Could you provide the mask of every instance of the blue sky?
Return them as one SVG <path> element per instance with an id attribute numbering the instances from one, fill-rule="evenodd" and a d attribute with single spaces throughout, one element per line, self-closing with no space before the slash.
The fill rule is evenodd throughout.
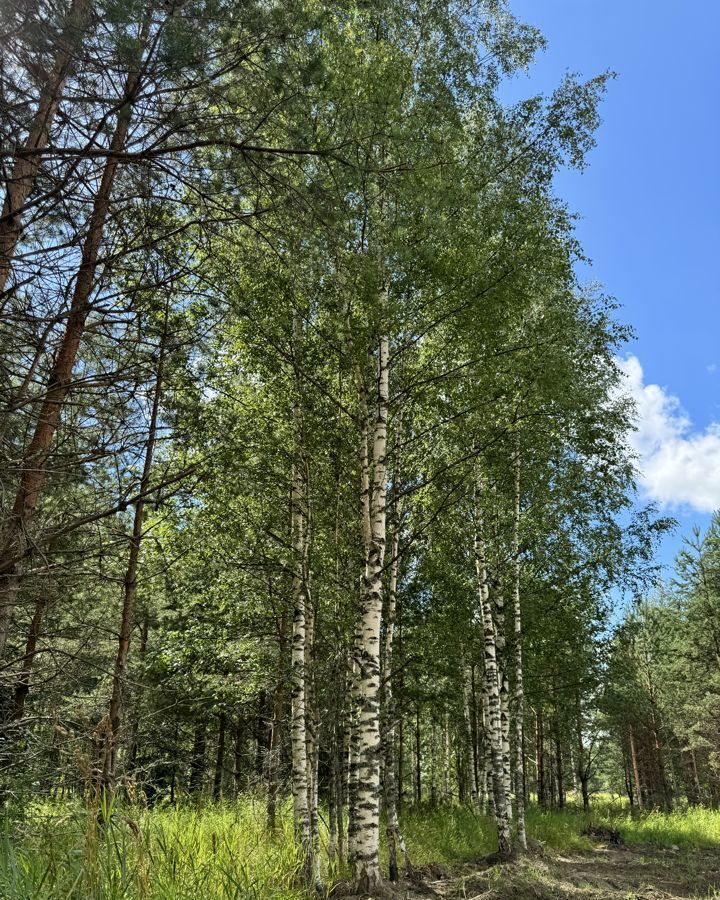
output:
<path id="1" fill-rule="evenodd" d="M 597 280 L 624 305 L 620 316 L 634 327 L 638 335 L 628 348 L 628 388 L 638 399 L 641 415 L 636 443 L 643 460 L 643 493 L 680 521 L 679 533 L 665 540 L 660 557 L 670 563 L 682 538 L 694 522 L 706 527 L 710 509 L 720 506 L 720 312 L 717 265 L 720 255 L 720 51 L 720 0 L 689 0 L 683 3 L 653 0 L 510 0 L 510 8 L 519 19 L 539 26 L 549 43 L 526 76 L 519 76 L 509 90 L 515 96 L 551 91 L 568 71 L 591 77 L 609 68 L 617 73 L 601 109 L 603 123 L 584 173 L 564 172 L 557 177 L 557 191 L 580 217 L 576 232 L 594 265 L 580 276 Z"/>

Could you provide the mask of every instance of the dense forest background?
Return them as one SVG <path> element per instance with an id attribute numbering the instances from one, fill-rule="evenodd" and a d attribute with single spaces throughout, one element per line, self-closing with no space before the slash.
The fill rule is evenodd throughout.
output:
<path id="1" fill-rule="evenodd" d="M 611 297 L 576 280 L 573 215 L 552 188 L 559 167 L 581 167 L 593 142 L 608 72 L 586 81 L 569 75 L 554 93 L 503 106 L 498 88 L 530 63 L 544 39 L 498 0 L 336 3 L 235 0 L 15 0 L 3 4 L 0 133 L 4 197 L 0 227 L 0 786 L 5 807 L 19 817 L 37 801 L 163 805 L 260 797 L 271 832 L 290 805 L 303 880 L 321 885 L 329 862 L 348 863 L 357 891 L 372 891 L 381 881 L 381 829 L 391 880 L 413 862 L 400 822 L 409 805 L 464 803 L 493 817 L 501 857 L 526 844 L 525 806 L 563 808 L 569 795 L 588 808 L 591 794 L 611 791 L 639 810 L 720 802 L 720 519 L 687 541 L 673 578 L 661 583 L 653 555 L 657 540 L 674 524 L 640 499 L 629 438 L 635 417 L 619 365 L 628 335 Z"/>

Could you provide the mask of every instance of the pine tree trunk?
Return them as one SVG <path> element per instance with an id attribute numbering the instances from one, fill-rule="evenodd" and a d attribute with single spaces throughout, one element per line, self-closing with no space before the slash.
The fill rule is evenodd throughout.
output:
<path id="1" fill-rule="evenodd" d="M 9 627 L 18 588 L 17 565 L 27 550 L 27 535 L 43 486 L 51 447 L 70 386 L 75 365 L 90 308 L 90 299 L 95 282 L 98 258 L 117 170 L 120 151 L 124 150 L 131 121 L 131 111 L 140 86 L 139 71 L 135 70 L 128 74 L 124 89 L 124 103 L 118 112 L 115 129 L 110 145 L 111 154 L 107 158 L 93 206 L 64 333 L 61 339 L 47 380 L 45 393 L 34 432 L 26 451 L 22 465 L 22 474 L 9 520 L 4 529 L 2 549 L 0 553 L 0 659 L 4 657 Z M 147 38 L 150 19 L 146 19 L 141 33 L 141 45 Z"/>
<path id="2" fill-rule="evenodd" d="M 109 711 L 110 732 L 103 765 L 103 787 L 110 792 L 114 787 L 118 746 L 123 718 L 123 699 L 125 675 L 133 625 L 133 616 L 137 585 L 137 572 L 143 536 L 145 501 L 141 498 L 135 505 L 133 529 L 124 583 L 123 600 Z M 161 339 L 144 462 L 138 493 L 143 497 L 150 487 L 150 483 L 159 412 L 163 386 L 165 350 L 167 335 L 167 317 L 165 329 Z"/>
<path id="3" fill-rule="evenodd" d="M 77 50 L 81 41 L 89 0 L 72 0 L 54 60 L 41 91 L 37 109 L 21 152 L 17 153 L 9 176 L 6 183 L 5 197 L 0 220 L 0 300 L 6 289 L 12 261 L 22 228 L 23 209 L 34 187 L 36 179 L 41 167 L 41 153 L 49 143 L 50 133 L 67 79 L 73 67 Z"/>
<path id="4" fill-rule="evenodd" d="M 129 771 L 134 771 L 136 767 L 138 755 L 138 737 L 140 725 L 140 714 L 143 691 L 142 685 L 139 685 L 135 693 L 134 700 L 134 712 L 131 724 L 129 745 L 128 762 L 128 767 Z M 146 614 L 141 629 L 139 652 L 140 658 L 143 664 L 146 656 L 149 633 L 149 620 Z"/>
<path id="5" fill-rule="evenodd" d="M 34 612 L 27 638 L 25 650 L 21 666 L 21 672 L 15 689 L 13 718 L 17 721 L 23 720 L 26 699 L 29 692 L 30 678 L 37 649 L 37 643 L 41 630 L 43 616 L 47 605 L 47 598 L 44 592 L 41 592 L 36 601 Z"/>
<path id="6" fill-rule="evenodd" d="M 641 778 L 636 744 L 634 730 L 632 724 L 630 724 L 628 734 L 633 776 L 638 807 L 642 811 L 644 807 Z"/>

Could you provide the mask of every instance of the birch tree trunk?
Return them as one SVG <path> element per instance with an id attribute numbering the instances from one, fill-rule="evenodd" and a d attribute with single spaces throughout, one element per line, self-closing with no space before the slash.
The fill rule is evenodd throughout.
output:
<path id="1" fill-rule="evenodd" d="M 296 314 L 293 323 L 293 336 L 296 365 L 296 395 L 293 405 L 293 421 L 295 448 L 295 458 L 293 466 L 291 507 L 293 558 L 292 590 L 294 611 L 293 616 L 291 670 L 292 680 L 291 727 L 292 768 L 292 791 L 295 834 L 301 853 L 304 880 L 309 884 L 313 877 L 313 849 L 309 801 L 311 786 L 309 774 L 307 721 L 307 620 L 308 616 L 307 567 L 308 525 L 304 451 L 304 431 L 300 401 L 299 361 L 302 350 L 302 323 Z"/>
<path id="2" fill-rule="evenodd" d="M 513 524 L 512 552 L 513 556 L 513 598 L 515 653 L 515 722 L 516 730 L 515 737 L 516 743 L 515 776 L 516 808 L 518 840 L 522 848 L 527 850 L 527 841 L 525 821 L 525 780 L 523 747 L 524 743 L 524 692 L 521 599 L 520 520 L 521 498 L 521 460 L 519 448 L 516 444 L 514 459 Z"/>
<path id="3" fill-rule="evenodd" d="M 469 667 L 463 665 L 463 722 L 465 734 L 463 760 L 464 779 L 467 783 L 473 806 L 477 805 L 478 799 L 477 781 L 475 776 L 474 753 L 473 724 L 471 709 L 471 700 L 472 694 L 471 681 L 472 675 Z"/>
<path id="4" fill-rule="evenodd" d="M 318 738 L 319 724 L 316 705 L 316 693 L 314 679 L 315 613 L 311 586 L 309 562 L 310 539 L 312 532 L 309 481 L 309 469 L 307 463 L 307 457 L 303 455 L 304 473 L 304 492 L 306 523 L 306 535 L 303 558 L 303 570 L 306 587 L 306 640 L 305 663 L 306 711 L 306 756 L 308 771 L 308 813 L 309 817 L 312 861 L 312 877 L 316 891 L 321 894 L 323 889 L 321 875 L 319 849 L 318 778 L 319 750 Z"/>
<path id="5" fill-rule="evenodd" d="M 495 814 L 495 808 L 493 764 L 492 747 L 490 739 L 489 724 L 490 719 L 489 708 L 489 704 L 485 668 L 483 663 L 482 715 L 483 729 L 482 741 L 483 745 L 483 775 L 487 800 L 487 805 L 488 811 L 494 818 Z"/>
<path id="6" fill-rule="evenodd" d="M 497 657 L 501 731 L 502 757 L 502 773 L 506 806 L 506 816 L 510 822 L 512 818 L 512 767 L 510 743 L 510 697 L 504 608 L 505 604 L 502 588 L 499 584 L 493 594 L 493 601 L 491 608 L 494 614 L 494 625 Z"/>
<path id="7" fill-rule="evenodd" d="M 547 808 L 547 791 L 545 761 L 544 720 L 542 710 L 539 705 L 536 711 L 536 759 L 537 781 L 537 794 L 538 804 L 542 810 Z"/>
<path id="8" fill-rule="evenodd" d="M 386 537 L 387 457 L 388 410 L 389 402 L 389 337 L 381 334 L 378 343 L 377 366 L 377 388 L 375 400 L 372 452 L 372 480 L 369 503 L 363 506 L 369 515 L 369 528 L 365 524 L 365 531 L 370 533 L 362 602 L 358 667 L 358 716 L 357 723 L 358 765 L 355 849 L 353 864 L 355 890 L 359 893 L 372 893 L 381 882 L 379 863 L 380 759 L 380 634 L 383 600 L 382 572 L 384 563 Z M 383 301 L 387 299 L 387 284 L 383 289 Z"/>
<path id="9" fill-rule="evenodd" d="M 353 867 L 357 852 L 358 818 L 358 791 L 360 764 L 360 718 L 362 706 L 361 679 L 361 664 L 363 633 L 362 615 L 364 608 L 372 530 L 370 504 L 370 459 L 369 446 L 370 422 L 365 391 L 359 369 L 356 365 L 355 376 L 360 414 L 359 468 L 360 472 L 360 500 L 359 507 L 363 541 L 363 570 L 360 582 L 360 610 L 353 637 L 353 650 L 349 666 L 351 703 L 349 720 L 348 759 L 348 859 Z"/>
<path id="10" fill-rule="evenodd" d="M 271 831 L 275 830 L 277 803 L 279 788 L 279 760 L 281 744 L 284 710 L 286 678 L 285 658 L 287 650 L 287 615 L 284 607 L 277 623 L 278 631 L 278 648 L 276 680 L 273 702 L 272 724 L 268 755 L 268 786 L 267 809 L 268 826 Z M 269 589 L 273 588 L 270 582 Z"/>
<path id="11" fill-rule="evenodd" d="M 50 133 L 67 79 L 73 67 L 76 52 L 82 38 L 84 22 L 89 0 L 72 0 L 54 60 L 41 91 L 36 112 L 31 123 L 27 137 L 21 149 L 16 154 L 11 171 L 5 185 L 5 196 L 0 219 L 0 298 L 5 292 L 13 258 L 22 228 L 22 216 L 25 205 L 33 189 L 41 164 L 41 153 L 49 144 Z"/>
<path id="12" fill-rule="evenodd" d="M 393 526 L 390 569 L 388 584 L 388 596 L 384 650 L 385 750 L 384 789 L 385 810 L 387 821 L 386 830 L 389 860 L 389 877 L 392 882 L 397 882 L 399 877 L 397 858 L 397 847 L 403 853 L 406 873 L 410 874 L 412 870 L 405 842 L 400 830 L 397 806 L 396 764 L 395 753 L 395 727 L 396 707 L 393 694 L 393 646 L 397 604 L 398 561 L 400 530 L 400 518 L 397 506 L 397 482 L 398 476 L 396 459 L 396 468 L 394 478 L 396 485 L 393 503 Z"/>
<path id="13" fill-rule="evenodd" d="M 492 776 L 495 820 L 498 834 L 498 853 L 503 858 L 510 857 L 512 850 L 512 843 L 510 822 L 507 812 L 507 800 L 503 767 L 503 742 L 501 717 L 500 676 L 498 669 L 496 639 L 487 575 L 487 566 L 484 542 L 482 535 L 482 520 L 479 507 L 479 498 L 482 492 L 482 479 L 478 476 L 476 488 L 477 520 L 475 540 L 475 560 L 479 602 L 482 617 L 484 637 L 484 656 L 485 688 L 487 699 L 487 728 L 492 760 Z"/>

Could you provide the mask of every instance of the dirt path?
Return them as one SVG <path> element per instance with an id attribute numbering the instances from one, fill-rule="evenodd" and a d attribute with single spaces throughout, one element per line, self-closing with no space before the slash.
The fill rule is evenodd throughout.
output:
<path id="1" fill-rule="evenodd" d="M 635 900 L 672 900 L 676 898 L 720 898 L 720 850 L 677 850 L 646 847 L 599 847 L 588 853 L 530 855 L 510 864 L 490 866 L 481 871 L 472 866 L 450 875 L 434 867 L 425 867 L 422 873 L 424 884 L 407 885 L 405 896 L 412 900 L 523 900 Z"/>

